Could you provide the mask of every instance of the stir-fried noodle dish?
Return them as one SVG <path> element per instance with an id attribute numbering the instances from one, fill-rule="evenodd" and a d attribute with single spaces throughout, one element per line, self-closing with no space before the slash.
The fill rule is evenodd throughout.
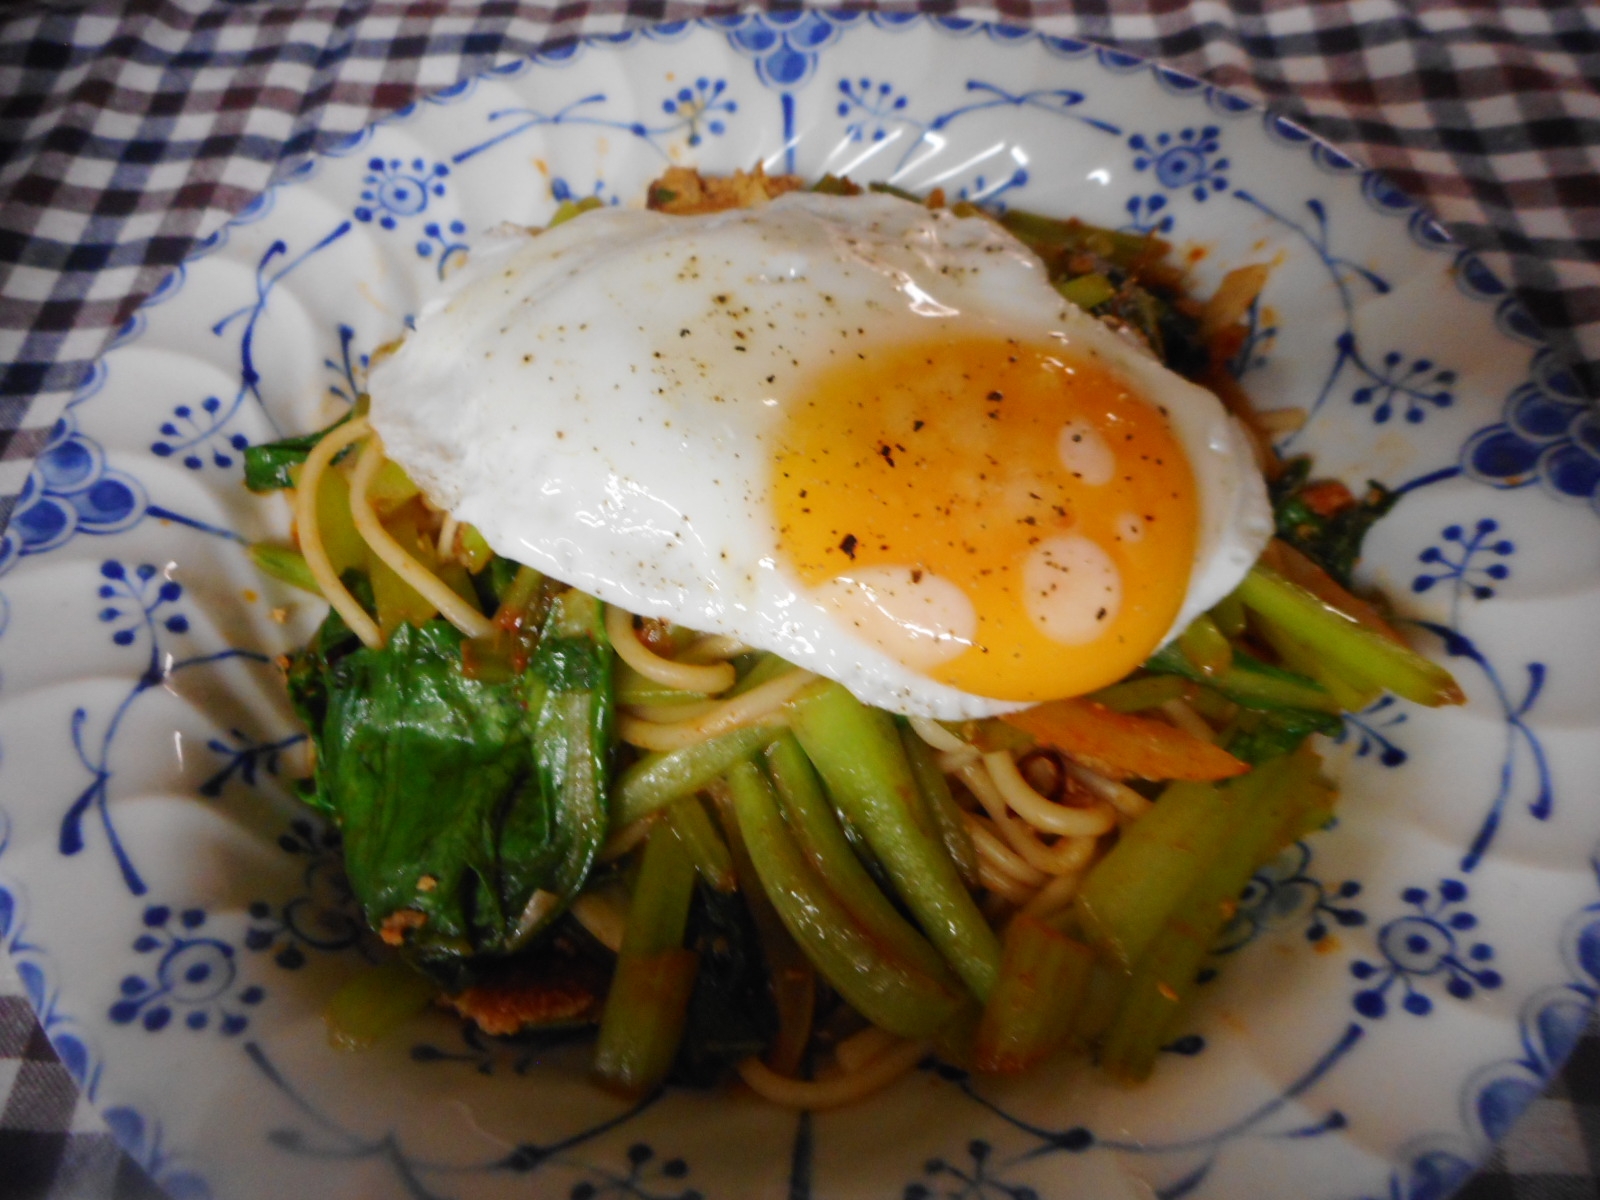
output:
<path id="1" fill-rule="evenodd" d="M 1059 1053 L 1137 1081 L 1181 1027 L 1209 953 L 1256 868 L 1331 819 L 1336 798 L 1313 741 L 1386 691 L 1432 706 L 1462 699 L 1447 672 L 1415 653 L 1351 576 L 1365 531 L 1393 502 L 1376 484 L 1361 495 L 1270 449 L 1297 413 L 1255 410 L 1234 377 L 1269 271 L 1244 263 L 1202 300 L 1159 238 L 848 182 L 672 170 L 651 186 L 643 210 L 565 202 L 545 229 L 501 229 L 371 364 L 365 394 L 325 431 L 248 450 L 248 485 L 289 495 L 293 540 L 253 547 L 261 569 L 328 602 L 316 635 L 281 665 L 315 757 L 302 795 L 339 828 L 351 890 L 394 960 L 347 985 L 329 1010 L 336 1036 L 360 1044 L 433 1003 L 499 1037 L 590 1040 L 596 1080 L 629 1095 L 676 1085 L 746 1087 L 778 1105 L 824 1108 L 868 1096 L 932 1053 L 980 1072 L 1019 1072 Z"/>

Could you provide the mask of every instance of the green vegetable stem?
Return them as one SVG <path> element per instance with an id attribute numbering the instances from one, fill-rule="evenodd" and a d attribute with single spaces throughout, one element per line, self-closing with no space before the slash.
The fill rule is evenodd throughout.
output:
<path id="1" fill-rule="evenodd" d="M 1310 592 L 1258 563 L 1236 591 L 1247 608 L 1308 648 L 1357 687 L 1367 683 L 1429 707 L 1462 702 L 1462 693 L 1447 670 L 1363 625 Z"/>
<path id="2" fill-rule="evenodd" d="M 1134 969 L 1123 1001 L 1100 1047 L 1100 1063 L 1113 1074 L 1137 1081 L 1149 1076 L 1160 1048 L 1173 1033 L 1173 1025 L 1195 994 L 1200 966 L 1233 910 L 1235 902 L 1262 861 L 1275 849 L 1285 828 L 1296 824 L 1297 814 L 1316 801 L 1316 759 L 1306 754 L 1276 758 L 1223 787 L 1234 795 L 1221 845 L 1171 912 Z"/>
<path id="3" fill-rule="evenodd" d="M 1037 918 L 1021 913 L 1009 921 L 1004 938 L 1001 971 L 978 1025 L 972 1052 L 973 1066 L 985 1072 L 1017 1073 L 1030 1068 L 1066 1042 L 1095 962 L 1092 949 Z"/>
<path id="4" fill-rule="evenodd" d="M 899 725 L 899 736 L 909 765 L 923 799 L 926 810 L 948 855 L 969 886 L 976 886 L 978 881 L 977 853 L 953 796 L 948 780 L 938 765 L 928 744 L 906 725 Z"/>
<path id="5" fill-rule="evenodd" d="M 677 750 L 647 754 L 625 770 L 614 786 L 612 800 L 613 825 L 620 828 L 686 796 L 693 795 L 723 775 L 736 763 L 753 757 L 782 726 L 765 723 L 740 728 Z"/>
<path id="6" fill-rule="evenodd" d="M 647 842 L 629 906 L 627 927 L 602 1016 L 595 1057 L 595 1073 L 604 1085 L 629 1095 L 644 1095 L 664 1081 L 679 1050 L 698 967 L 698 955 L 682 946 L 696 879 L 695 863 L 669 824 L 657 823 Z"/>
<path id="7" fill-rule="evenodd" d="M 891 953 L 916 966 L 919 970 L 956 990 L 960 987 L 935 949 L 897 911 L 875 882 L 849 845 L 812 766 L 792 733 L 785 731 L 765 749 L 763 758 L 789 829 L 812 868 L 853 918 Z"/>
<path id="8" fill-rule="evenodd" d="M 1090 944 L 1125 970 L 1130 970 L 1165 924 L 1168 916 L 1211 862 L 1228 827 L 1227 820 L 1234 794 L 1207 783 L 1176 782 L 1168 786 L 1150 811 L 1124 830 L 1116 845 L 1090 870 L 1075 903 L 1075 913 Z"/>
<path id="9" fill-rule="evenodd" d="M 884 711 L 868 708 L 835 682 L 810 686 L 789 702 L 790 723 L 799 741 L 825 783 L 831 799 L 864 836 L 924 932 L 979 999 L 986 1000 L 1000 966 L 1000 943 L 964 886 L 955 864 L 925 822 L 931 824 L 891 717 Z"/>
<path id="10" fill-rule="evenodd" d="M 954 1018 L 966 1002 L 962 992 L 893 954 L 864 929 L 811 868 L 788 831 L 771 784 L 755 764 L 741 761 L 728 773 L 727 784 L 741 835 L 765 891 L 788 931 L 817 969 L 852 1007 L 876 1025 L 905 1038 L 929 1037 Z"/>

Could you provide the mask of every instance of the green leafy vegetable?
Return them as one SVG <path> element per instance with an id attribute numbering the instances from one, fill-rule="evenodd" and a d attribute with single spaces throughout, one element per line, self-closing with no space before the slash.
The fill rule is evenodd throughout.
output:
<path id="1" fill-rule="evenodd" d="M 1352 572 L 1360 556 L 1362 543 L 1369 529 L 1399 501 L 1399 495 L 1374 481 L 1369 481 L 1366 495 L 1328 515 L 1321 514 L 1307 502 L 1306 495 L 1311 467 L 1311 458 L 1299 457 L 1288 462 L 1280 475 L 1269 483 L 1269 493 L 1274 511 L 1277 535 L 1321 566 L 1343 586 L 1350 587 Z"/>
<path id="2" fill-rule="evenodd" d="M 610 744 L 610 651 L 599 625 L 597 601 L 567 592 L 553 608 L 530 667 L 521 676 L 491 681 L 461 671 L 461 634 L 443 620 L 398 628 L 381 650 L 360 646 L 334 613 L 290 668 L 290 693 L 317 744 L 314 803 L 332 814 L 342 829 L 350 884 L 374 926 L 409 947 L 420 960 L 513 952 L 555 917 L 581 886 L 606 831 L 604 779 Z"/>
<path id="3" fill-rule="evenodd" d="M 292 469 L 304 463 L 311 451 L 326 434 L 351 419 L 347 415 L 326 429 L 309 434 L 246 447 L 243 453 L 246 486 L 253 492 L 263 493 L 294 487 Z"/>
<path id="4" fill-rule="evenodd" d="M 736 1061 L 765 1051 L 777 1028 L 777 1019 L 761 942 L 744 898 L 734 892 L 720 891 L 701 880 L 690 913 L 685 945 L 698 955 L 699 970 L 689 1004 L 681 1048 L 671 1076 L 675 1082 L 702 1087 L 716 1085 Z"/>

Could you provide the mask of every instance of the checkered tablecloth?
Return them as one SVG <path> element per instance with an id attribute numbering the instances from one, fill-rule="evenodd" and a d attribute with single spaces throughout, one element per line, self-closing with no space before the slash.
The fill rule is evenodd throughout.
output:
<path id="1" fill-rule="evenodd" d="M 108 339 L 192 245 L 302 160 L 419 94 L 562 39 L 736 8 L 661 0 L 594 0 L 555 4 L 308 0 L 135 0 L 129 3 L 0 4 L 0 526 L 4 523 L 56 416 Z M 1600 384 L 1600 5 L 1485 0 L 1126 0 L 998 0 L 962 13 L 1038 25 L 1160 59 L 1263 101 L 1392 176 L 1513 286 L 1592 395 Z M 157 1196 L 154 1187 L 126 1161 L 51 1054 L 8 964 L 0 958 L 0 1200 Z M 1600 1027 L 1593 1028 L 1562 1075 L 1463 1195 L 1470 1200 L 1563 1200 L 1600 1195 Z M 945 0 L 896 7 L 955 12 Z"/>

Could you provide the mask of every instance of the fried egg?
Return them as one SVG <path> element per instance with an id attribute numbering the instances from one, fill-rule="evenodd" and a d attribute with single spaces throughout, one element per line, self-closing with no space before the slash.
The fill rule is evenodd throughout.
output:
<path id="1" fill-rule="evenodd" d="M 733 637 L 841 682 L 864 701 L 899 712 L 948 718 L 988 715 L 1114 683 L 1238 583 L 1271 535 L 1270 510 L 1245 435 L 1213 395 L 1168 371 L 1142 347 L 1059 297 L 1039 260 L 998 225 L 881 195 L 845 197 L 795 192 L 762 207 L 689 218 L 613 207 L 539 233 L 499 237 L 426 304 L 402 346 L 370 372 L 371 418 L 388 451 L 441 507 L 477 527 L 496 551 L 634 612 Z"/>

